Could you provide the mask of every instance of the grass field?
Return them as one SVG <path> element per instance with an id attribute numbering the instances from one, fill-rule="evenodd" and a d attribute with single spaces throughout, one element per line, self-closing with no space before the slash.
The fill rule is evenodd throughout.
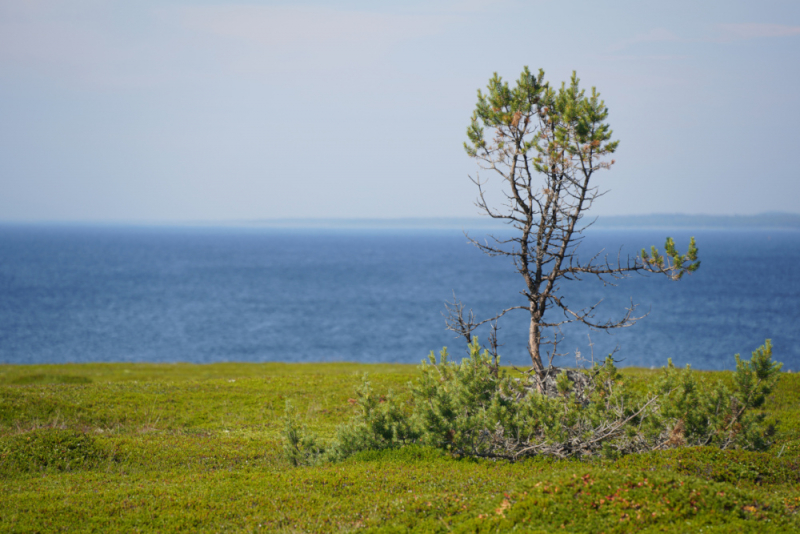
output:
<path id="1" fill-rule="evenodd" d="M 364 453 L 339 464 L 294 468 L 281 455 L 280 437 L 285 400 L 290 399 L 311 429 L 325 438 L 354 410 L 350 400 L 363 372 L 368 372 L 375 389 L 402 391 L 415 374 L 414 365 L 266 364 L 113 364 L 0 366 L 0 531 L 5 532 L 195 532 L 663 532 L 800 532 L 800 379 L 797 374 L 785 374 L 767 404 L 770 419 L 779 423 L 776 444 L 766 453 L 694 448 L 624 458 L 616 461 L 556 461 L 544 458 L 515 463 L 455 459 L 435 450 L 419 448 Z M 645 380 L 652 371 L 625 370 L 631 380 Z"/>

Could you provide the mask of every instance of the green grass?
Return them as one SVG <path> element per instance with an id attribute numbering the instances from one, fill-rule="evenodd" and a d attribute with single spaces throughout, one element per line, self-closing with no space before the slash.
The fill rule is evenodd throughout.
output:
<path id="1" fill-rule="evenodd" d="M 211 365 L 90 364 L 47 366 L 0 366 L 0 532 L 167 532 L 174 531 L 353 532 L 783 532 L 800 530 L 800 376 L 785 373 L 767 406 L 770 419 L 779 423 L 776 444 L 766 453 L 695 448 L 625 457 L 616 461 L 557 461 L 541 457 L 516 464 L 453 458 L 439 451 L 421 448 L 362 453 L 340 464 L 293 468 L 281 456 L 280 434 L 285 400 L 291 399 L 302 419 L 318 434 L 327 438 L 353 410 L 350 400 L 363 372 L 369 372 L 374 389 L 402 391 L 415 373 L 415 366 L 338 364 L 215 364 Z M 623 371 L 633 380 L 645 381 L 653 372 L 636 369 Z"/>

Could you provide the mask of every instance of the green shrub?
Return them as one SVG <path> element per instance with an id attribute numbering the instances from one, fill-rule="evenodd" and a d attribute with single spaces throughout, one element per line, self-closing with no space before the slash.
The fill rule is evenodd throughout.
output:
<path id="1" fill-rule="evenodd" d="M 324 450 L 315 436 L 309 434 L 306 427 L 299 425 L 293 405 L 287 400 L 284 421 L 284 429 L 283 450 L 285 458 L 294 466 L 307 465 L 311 465 L 317 462 L 324 454 Z"/>
<path id="2" fill-rule="evenodd" d="M 391 392 L 384 397 L 375 394 L 366 378 L 353 400 L 358 410 L 349 422 L 339 426 L 332 442 L 326 447 L 304 431 L 289 415 L 285 434 L 286 456 L 294 465 L 309 464 L 321 459 L 340 460 L 361 451 L 391 449 L 413 444 L 443 449 L 459 456 L 517 459 L 541 454 L 559 458 L 603 456 L 613 458 L 632 453 L 700 445 L 714 445 L 722 449 L 765 450 L 774 429 L 763 425 L 764 416 L 757 412 L 777 383 L 781 365 L 773 361 L 769 339 L 746 363 L 738 356 L 732 391 L 721 382 L 712 385 L 689 367 L 677 370 L 671 361 L 649 388 L 633 387 L 623 379 L 610 355 L 603 364 L 581 372 L 563 370 L 554 377 L 531 376 L 516 380 L 500 369 L 475 338 L 469 346 L 469 356 L 457 364 L 449 360 L 446 348 L 441 351 L 438 361 L 433 353 L 422 363 L 416 383 L 410 384 L 411 399 L 398 399 Z"/>
<path id="3" fill-rule="evenodd" d="M 420 436 L 415 429 L 409 412 L 390 390 L 385 396 L 375 394 L 370 383 L 365 375 L 361 386 L 357 388 L 355 401 L 357 412 L 350 421 L 337 428 L 336 435 L 327 455 L 329 459 L 337 460 L 345 458 L 359 451 L 368 450 L 379 450 L 397 447 L 416 442 Z"/>
<path id="4" fill-rule="evenodd" d="M 782 365 L 772 360 L 771 340 L 766 340 L 765 344 L 754 352 L 750 361 L 743 361 L 739 354 L 735 355 L 737 366 L 734 374 L 732 391 L 720 381 L 711 384 L 688 368 L 681 370 L 676 369 L 670 361 L 657 381 L 654 390 L 660 399 L 662 421 L 658 422 L 663 427 L 671 430 L 667 443 L 671 446 L 715 445 L 723 449 L 736 448 L 751 450 L 765 450 L 771 444 L 769 440 L 775 429 L 763 426 L 764 414 L 754 411 L 762 407 L 766 398 L 774 389 L 777 383 Z"/>

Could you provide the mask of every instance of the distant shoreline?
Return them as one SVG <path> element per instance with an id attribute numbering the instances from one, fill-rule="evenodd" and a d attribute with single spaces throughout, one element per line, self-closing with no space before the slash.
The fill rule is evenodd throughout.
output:
<path id="1" fill-rule="evenodd" d="M 459 217 L 421 218 L 408 217 L 404 218 L 287 218 L 215 221 L 6 221 L 0 221 L 0 226 L 52 226 L 131 227 L 208 227 L 284 229 L 377 230 L 387 229 L 402 230 L 494 230 L 508 227 L 504 222 L 486 217 Z M 597 229 L 668 228 L 695 229 L 769 229 L 800 230 L 800 213 L 773 212 L 750 215 L 725 215 L 653 214 L 586 217 L 581 221 Z"/>
<path id="2" fill-rule="evenodd" d="M 697 215 L 675 214 L 657 214 L 599 217 L 595 226 L 604 228 L 613 227 L 666 227 L 720 229 L 756 228 L 773 229 L 800 229 L 800 214 L 774 212 L 751 215 Z"/>
<path id="3" fill-rule="evenodd" d="M 800 214 L 775 212 L 752 215 L 708 215 L 658 214 L 587 217 L 581 221 L 588 224 L 593 221 L 592 227 L 600 229 L 625 228 L 677 228 L 700 229 L 787 229 L 800 230 Z M 504 222 L 486 217 L 460 218 L 392 218 L 380 219 L 376 218 L 350 219 L 268 219 L 230 222 L 224 224 L 251 227 L 280 228 L 367 229 L 470 229 L 474 230 L 487 229 L 499 229 L 507 227 Z"/>

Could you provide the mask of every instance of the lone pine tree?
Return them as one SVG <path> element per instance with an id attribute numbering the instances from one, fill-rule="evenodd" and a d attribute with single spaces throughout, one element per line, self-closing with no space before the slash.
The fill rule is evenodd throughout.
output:
<path id="1" fill-rule="evenodd" d="M 672 280 L 678 280 L 686 273 L 694 272 L 699 266 L 694 238 L 690 242 L 687 254 L 681 256 L 671 238 L 667 237 L 664 256 L 653 246 L 649 255 L 644 249 L 636 257 L 613 261 L 598 254 L 583 262 L 578 256 L 577 247 L 588 224 L 581 223 L 585 214 L 602 194 L 594 183 L 596 173 L 611 168 L 615 161 L 609 158 L 619 147 L 607 122 L 608 110 L 594 87 L 587 96 L 575 74 L 557 90 L 545 82 L 542 69 L 535 77 L 526 66 L 514 88 L 496 74 L 490 79 L 486 94 L 479 90 L 477 104 L 467 131 L 468 141 L 464 144 L 467 154 L 478 162 L 480 168 L 500 180 L 505 199 L 499 207 L 490 204 L 485 194 L 488 180 L 478 174 L 471 179 L 478 189 L 477 206 L 492 218 L 502 220 L 515 230 L 512 238 L 491 237 L 492 241 L 469 240 L 487 255 L 512 257 L 516 270 L 524 280 L 525 304 L 507 308 L 489 319 L 477 321 L 471 312 L 465 317 L 463 304 L 457 301 L 448 306 L 447 326 L 470 341 L 475 328 L 515 310 L 525 310 L 530 316 L 528 347 L 533 370 L 538 378 L 544 374 L 543 345 L 551 347 L 546 352 L 551 367 L 560 338 L 560 325 L 578 321 L 593 329 L 607 330 L 630 326 L 636 322 L 633 304 L 617 320 L 595 321 L 596 305 L 575 310 L 565 301 L 559 283 L 565 280 L 580 280 L 588 275 L 607 283 L 643 271 L 665 275 Z M 554 318 L 547 310 L 559 310 L 564 313 Z"/>

